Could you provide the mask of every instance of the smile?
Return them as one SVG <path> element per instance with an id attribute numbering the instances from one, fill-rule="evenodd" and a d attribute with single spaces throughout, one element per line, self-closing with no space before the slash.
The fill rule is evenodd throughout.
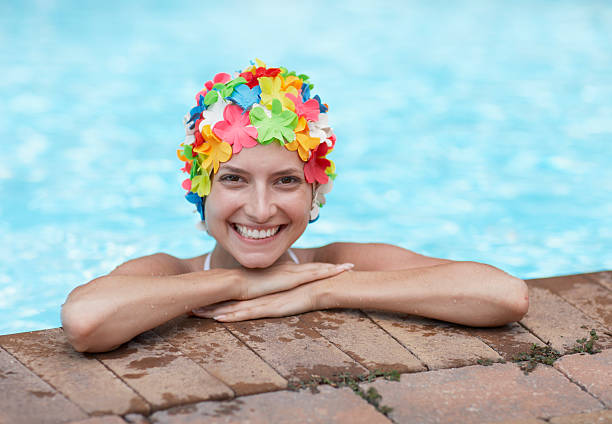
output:
<path id="1" fill-rule="evenodd" d="M 243 237 L 249 239 L 253 239 L 258 240 L 263 239 L 270 238 L 276 235 L 281 229 L 285 225 L 280 225 L 272 227 L 266 228 L 261 228 L 249 227 L 244 225 L 238 224 L 232 224 L 232 227 Z"/>

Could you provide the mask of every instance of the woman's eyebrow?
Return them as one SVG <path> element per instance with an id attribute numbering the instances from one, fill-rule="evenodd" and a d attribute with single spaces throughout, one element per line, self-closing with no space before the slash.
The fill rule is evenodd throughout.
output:
<path id="1" fill-rule="evenodd" d="M 299 174 L 303 172 L 303 170 L 295 167 L 288 167 L 274 172 L 272 175 L 280 175 L 295 174 Z M 250 174 L 249 172 L 241 168 L 229 165 L 221 167 L 220 171 L 224 171 L 242 174 Z"/>

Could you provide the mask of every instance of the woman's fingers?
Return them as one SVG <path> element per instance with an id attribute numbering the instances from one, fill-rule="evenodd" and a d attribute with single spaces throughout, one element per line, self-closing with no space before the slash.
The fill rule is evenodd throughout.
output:
<path id="1" fill-rule="evenodd" d="M 245 279 L 241 299 L 248 300 L 272 293 L 291 289 L 303 284 L 334 276 L 344 271 L 351 269 L 354 265 L 350 263 L 341 264 L 318 263 L 296 264 L 286 264 L 269 268 L 264 271 L 256 270 L 255 271 L 249 270 L 245 271 Z"/>
<path id="2" fill-rule="evenodd" d="M 304 285 L 292 290 L 260 297 L 255 299 L 243 301 L 235 302 L 231 304 L 204 308 L 194 311 L 195 315 L 206 318 L 212 318 L 218 321 L 227 322 L 232 322 L 267 317 L 280 317 L 304 312 L 314 310 L 311 287 L 308 285 Z"/>

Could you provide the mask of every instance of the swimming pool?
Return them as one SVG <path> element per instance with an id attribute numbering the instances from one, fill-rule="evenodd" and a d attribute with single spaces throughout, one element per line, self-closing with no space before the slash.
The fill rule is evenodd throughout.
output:
<path id="1" fill-rule="evenodd" d="M 384 8 L 367 2 L 316 2 L 295 11 L 285 2 L 252 2 L 201 10 L 187 4 L 178 10 L 163 2 L 127 5 L 119 2 L 38 2 L 0 3 L 0 38 L 1 48 L 0 109 L 0 334 L 59 326 L 59 307 L 72 288 L 108 271 L 126 259 L 163 250 L 187 258 L 212 248 L 212 241 L 194 228 L 195 216 L 182 197 L 180 166 L 174 152 L 182 137 L 182 117 L 192 105 L 192 96 L 213 73 L 243 68 L 253 56 L 309 74 L 323 100 L 330 105 L 330 120 L 339 140 L 334 156 L 339 175 L 318 220 L 297 243 L 303 247 L 339 240 L 391 242 L 429 255 L 490 263 L 523 278 L 612 269 L 612 173 L 610 165 L 612 133 L 612 6 L 605 1 L 579 2 L 518 1 L 502 5 L 491 2 L 386 2 Z"/>

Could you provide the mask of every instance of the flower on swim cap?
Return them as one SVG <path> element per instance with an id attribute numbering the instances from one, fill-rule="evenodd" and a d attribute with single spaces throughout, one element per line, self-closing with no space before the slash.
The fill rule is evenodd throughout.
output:
<path id="1" fill-rule="evenodd" d="M 296 151 L 304 165 L 304 174 L 307 182 L 318 184 L 313 196 L 312 221 L 318 217 L 318 210 L 325 202 L 324 194 L 330 192 L 335 173 L 335 164 L 326 157 L 334 149 L 336 138 L 327 120 L 328 105 L 322 103 L 318 95 L 311 98 L 310 91 L 313 87 L 307 75 L 290 72 L 283 68 L 269 68 L 257 58 L 255 63 L 233 77 L 226 73 L 219 73 L 196 94 L 196 104 L 184 118 L 186 137 L 177 153 L 180 160 L 186 163 L 181 170 L 190 176 L 181 185 L 187 191 L 186 200 L 196 205 L 203 221 L 202 199 L 209 194 L 211 187 L 211 175 L 217 172 L 220 163 L 229 161 L 234 154 L 239 154 L 242 149 L 276 142 L 291 151 Z"/>

